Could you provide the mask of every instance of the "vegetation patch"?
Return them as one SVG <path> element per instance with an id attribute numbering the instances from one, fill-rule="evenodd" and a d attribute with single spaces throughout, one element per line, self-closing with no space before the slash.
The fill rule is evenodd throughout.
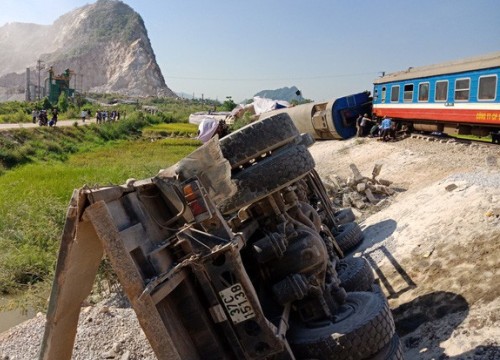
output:
<path id="1" fill-rule="evenodd" d="M 180 136 L 185 137 L 193 137 L 197 136 L 198 126 L 194 124 L 186 123 L 164 123 L 153 126 L 147 127 L 143 129 L 143 136 L 147 138 L 172 137 Z"/>
<path id="2" fill-rule="evenodd" d="M 34 129 L 19 129 L 2 132 L 0 139 L 0 172 L 21 165 L 38 161 L 58 160 L 63 161 L 67 159 L 69 155 L 79 152 L 89 151 L 96 147 L 103 146 L 110 141 L 141 138 L 143 128 L 150 125 L 159 123 L 161 120 L 157 117 L 140 113 L 133 113 L 128 119 L 114 123 L 98 125 L 93 124 L 82 127 L 78 126 L 68 127 L 42 127 Z"/>
<path id="3" fill-rule="evenodd" d="M 38 308 L 46 306 L 45 298 L 40 298 L 40 303 L 31 303 L 36 297 L 33 293 L 49 287 L 52 278 L 67 208 L 73 189 L 82 187 L 124 183 L 129 178 L 133 177 L 139 179 L 156 175 L 160 169 L 171 166 L 197 148 L 200 144 L 197 140 L 183 139 L 167 139 L 153 142 L 145 141 L 118 140 L 87 152 L 73 154 L 64 161 L 49 160 L 18 166 L 4 173 L 0 178 L 0 246 L 3 250 L 0 254 L 0 293 L 9 294 L 24 290 L 30 290 L 25 294 L 31 305 Z M 41 288 L 39 282 L 47 282 Z"/>
<path id="4" fill-rule="evenodd" d="M 21 291 L 23 301 L 28 301 L 30 307 L 40 309 L 46 306 L 46 295 L 51 282 L 68 204 L 74 189 L 83 187 L 125 183 L 128 178 L 142 179 L 156 175 L 160 169 L 171 166 L 201 145 L 200 141 L 185 137 L 169 138 L 153 141 L 142 136 L 144 129 L 154 130 L 156 126 L 182 134 L 192 132 L 193 124 L 161 124 L 162 116 L 135 112 L 128 115 L 126 120 L 108 124 L 64 127 L 43 127 L 32 129 L 19 129 L 0 132 L 0 220 L 0 294 L 14 294 Z"/>

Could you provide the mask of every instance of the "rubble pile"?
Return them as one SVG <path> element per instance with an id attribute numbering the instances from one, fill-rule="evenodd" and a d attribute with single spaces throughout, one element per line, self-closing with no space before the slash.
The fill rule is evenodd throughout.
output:
<path id="1" fill-rule="evenodd" d="M 358 169 L 352 162 L 349 166 L 354 176 L 343 179 L 335 174 L 329 177 L 330 182 L 325 184 L 330 197 L 336 206 L 344 208 L 351 207 L 360 210 L 377 210 L 383 207 L 388 202 L 387 198 L 396 192 L 391 186 L 392 182 L 388 180 L 378 178 L 383 164 L 376 164 L 373 169 L 371 177 L 363 176 Z"/>

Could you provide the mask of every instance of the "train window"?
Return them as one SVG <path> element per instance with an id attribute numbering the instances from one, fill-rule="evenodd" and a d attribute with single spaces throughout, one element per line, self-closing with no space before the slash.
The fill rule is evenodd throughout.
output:
<path id="1" fill-rule="evenodd" d="M 437 81 L 435 85 L 435 101 L 447 101 L 448 87 L 448 81 Z"/>
<path id="2" fill-rule="evenodd" d="M 419 84 L 418 101 L 425 102 L 427 102 L 429 99 L 429 83 L 427 82 L 425 83 L 421 83 Z"/>
<path id="3" fill-rule="evenodd" d="M 483 76 L 479 78 L 478 100 L 494 100 L 496 97 L 497 75 L 493 75 L 491 76 Z"/>
<path id="4" fill-rule="evenodd" d="M 455 100 L 465 101 L 469 100 L 470 86 L 470 81 L 469 77 L 464 79 L 457 79 L 455 82 Z"/>
<path id="5" fill-rule="evenodd" d="M 412 84 L 407 84 L 405 85 L 404 86 L 404 100 L 405 102 L 409 102 L 413 101 L 413 97 L 414 85 Z"/>
<path id="6" fill-rule="evenodd" d="M 384 103 L 386 102 L 386 87 L 384 87 L 386 86 L 382 87 L 382 94 L 381 96 L 383 97 L 381 99 L 383 104 Z"/>
<path id="7" fill-rule="evenodd" d="M 399 100 L 399 90 L 400 86 L 398 85 L 396 85 L 391 87 L 391 102 L 398 102 Z"/>

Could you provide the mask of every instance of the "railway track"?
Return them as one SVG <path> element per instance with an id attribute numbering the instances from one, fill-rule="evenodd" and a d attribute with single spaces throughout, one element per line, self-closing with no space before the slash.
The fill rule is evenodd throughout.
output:
<path id="1" fill-rule="evenodd" d="M 500 145 L 497 143 L 487 142 L 483 141 L 466 139 L 461 139 L 450 136 L 443 134 L 438 135 L 426 134 L 411 134 L 409 137 L 411 138 L 424 140 L 424 141 L 444 143 L 449 144 L 467 146 L 480 146 L 493 147 L 497 147 Z"/>

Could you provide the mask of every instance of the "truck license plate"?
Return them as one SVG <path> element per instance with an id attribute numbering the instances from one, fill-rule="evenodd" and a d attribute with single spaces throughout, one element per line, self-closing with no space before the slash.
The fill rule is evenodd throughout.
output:
<path id="1" fill-rule="evenodd" d="M 237 324 L 244 321 L 249 319 L 255 317 L 254 311 L 249 301 L 248 300 L 243 288 L 240 283 L 236 283 L 230 287 L 223 290 L 219 292 L 224 305 L 233 323 Z"/>

